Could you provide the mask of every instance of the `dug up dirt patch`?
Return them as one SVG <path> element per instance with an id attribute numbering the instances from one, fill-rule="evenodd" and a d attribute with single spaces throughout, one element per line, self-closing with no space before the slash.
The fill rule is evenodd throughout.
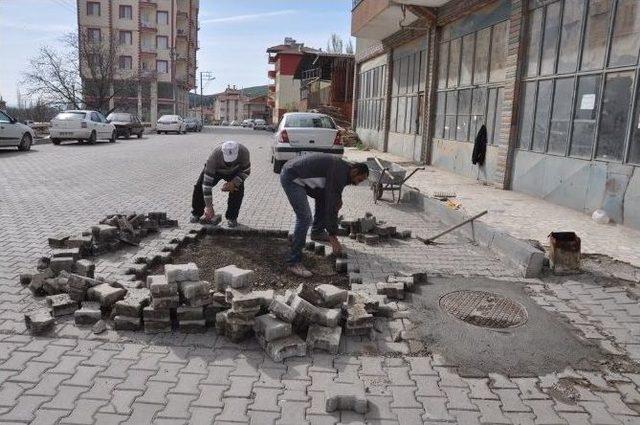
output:
<path id="1" fill-rule="evenodd" d="M 216 234 L 206 236 L 192 244 L 185 246 L 177 251 L 172 263 L 178 264 L 192 262 L 196 263 L 200 271 L 200 278 L 210 282 L 214 282 L 214 273 L 216 269 L 233 264 L 244 269 L 254 270 L 253 289 L 266 289 L 283 290 L 296 287 L 305 282 L 315 285 L 331 284 L 344 288 L 348 288 L 348 277 L 335 272 L 332 261 L 321 256 L 305 253 L 303 263 L 313 273 L 313 277 L 306 279 L 298 277 L 287 272 L 284 261 L 289 248 L 287 239 L 270 236 L 248 234 L 239 236 L 235 235 Z M 160 266 L 150 274 L 162 273 L 162 266 Z"/>

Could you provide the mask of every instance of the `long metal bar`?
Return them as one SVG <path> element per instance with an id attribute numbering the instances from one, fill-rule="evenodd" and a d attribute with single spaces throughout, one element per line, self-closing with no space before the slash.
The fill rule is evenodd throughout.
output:
<path id="1" fill-rule="evenodd" d="M 425 238 L 417 237 L 417 239 L 426 244 L 430 244 L 435 240 L 466 224 L 475 220 L 487 214 L 489 211 L 485 210 L 480 213 L 473 216 L 454 226 L 436 235 L 429 238 Z"/>

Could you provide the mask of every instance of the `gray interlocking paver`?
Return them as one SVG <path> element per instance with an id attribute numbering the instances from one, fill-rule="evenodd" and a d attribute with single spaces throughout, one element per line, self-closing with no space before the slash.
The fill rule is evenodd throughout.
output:
<path id="1" fill-rule="evenodd" d="M 153 382 L 149 381 L 146 386 L 145 391 L 141 396 L 136 399 L 136 403 L 147 403 L 158 404 L 165 405 L 167 398 L 168 391 L 175 385 L 168 382 Z"/>
<path id="2" fill-rule="evenodd" d="M 93 386 L 94 379 L 97 374 L 104 369 L 103 367 L 93 366 L 78 366 L 75 370 L 75 372 L 68 380 L 64 381 L 64 385 L 72 386 L 89 387 Z"/>
<path id="3" fill-rule="evenodd" d="M 188 409 L 192 401 L 194 401 L 197 397 L 196 395 L 178 394 L 169 394 L 167 397 L 168 401 L 164 409 L 157 414 L 158 418 L 166 418 L 189 419 L 190 414 Z"/>
<path id="4" fill-rule="evenodd" d="M 61 418 L 69 415 L 69 411 L 61 410 L 40 409 L 35 413 L 35 418 L 31 421 L 30 425 L 56 425 Z"/>
<path id="5" fill-rule="evenodd" d="M 181 372 L 178 378 L 179 379 L 177 385 L 171 389 L 170 393 L 189 394 L 193 394 L 198 395 L 200 391 L 198 387 L 200 382 L 204 377 L 203 375 L 199 375 Z"/>
<path id="6" fill-rule="evenodd" d="M 123 424 L 132 425 L 145 424 L 149 424 L 154 422 L 154 418 L 157 412 L 163 409 L 162 405 L 157 404 L 137 403 L 137 402 L 132 405 L 132 411 L 131 415 L 127 421 L 123 422 Z"/>
<path id="7" fill-rule="evenodd" d="M 253 402 L 249 406 L 250 411 L 279 412 L 280 412 L 280 408 L 278 404 L 278 400 L 283 391 L 282 389 L 275 388 L 255 387 L 254 385 L 253 392 Z M 321 392 L 313 392 L 317 394 Z M 312 413 L 311 411 L 306 413 Z"/>
<path id="8" fill-rule="evenodd" d="M 223 409 L 219 416 L 216 417 L 216 421 L 240 422 L 244 423 L 248 422 L 247 409 L 251 401 L 251 399 L 247 397 L 232 397 L 223 399 Z"/>
<path id="9" fill-rule="evenodd" d="M 558 424 L 564 424 L 565 422 L 562 418 L 557 415 L 553 408 L 553 402 L 550 400 L 524 400 L 523 402 L 531 408 L 535 417 L 535 423 L 538 424 L 554 425 Z"/>
<path id="10" fill-rule="evenodd" d="M 277 425 L 300 425 L 307 424 L 310 422 L 305 417 L 305 412 L 311 402 L 299 401 L 281 400 L 279 404 L 281 408 L 281 417 L 275 421 Z"/>
<path id="11" fill-rule="evenodd" d="M 76 402 L 75 407 L 71 412 L 71 414 L 60 421 L 61 424 L 93 424 L 95 420 L 94 416 L 100 408 L 107 403 L 107 401 L 101 400 L 95 400 L 81 399 Z"/>
<path id="12" fill-rule="evenodd" d="M 44 373 L 38 381 L 37 385 L 25 392 L 25 394 L 30 395 L 36 395 L 47 396 L 54 397 L 58 392 L 58 386 L 65 380 L 70 377 L 67 375 L 51 373 Z"/>
<path id="13" fill-rule="evenodd" d="M 249 417 L 249 425 L 275 425 L 276 421 L 280 418 L 280 413 L 268 412 L 249 411 L 247 414 Z M 219 422 L 216 422 L 217 425 Z"/>
<path id="14" fill-rule="evenodd" d="M 131 412 L 131 406 L 135 399 L 143 393 L 141 391 L 119 390 L 114 390 L 108 404 L 104 405 L 100 410 L 100 412 L 109 413 L 113 413 L 121 415 L 129 415 Z"/>

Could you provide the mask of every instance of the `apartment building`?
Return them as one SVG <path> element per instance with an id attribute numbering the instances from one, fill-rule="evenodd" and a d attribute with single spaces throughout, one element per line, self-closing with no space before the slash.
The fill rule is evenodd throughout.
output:
<path id="1" fill-rule="evenodd" d="M 125 94 L 112 100 L 110 107 L 137 114 L 154 125 L 160 115 L 174 113 L 186 115 L 189 107 L 188 92 L 194 88 L 197 64 L 196 55 L 198 48 L 198 22 L 199 0 L 77 0 L 79 35 L 83 42 L 112 42 L 117 45 L 118 63 L 118 74 L 123 80 L 135 81 L 134 87 Z M 83 84 L 87 83 L 88 75 L 85 64 L 81 61 Z"/>
<path id="2" fill-rule="evenodd" d="M 353 114 L 356 130 L 365 144 L 417 161 L 424 162 L 501 188 L 519 191 L 588 213 L 602 207 L 615 222 L 640 228 L 640 30 L 640 1 L 618 0 L 353 0 L 351 34 L 356 37 L 356 84 Z M 486 159 L 483 164 L 472 164 L 474 141 L 483 124 L 487 131 Z"/>

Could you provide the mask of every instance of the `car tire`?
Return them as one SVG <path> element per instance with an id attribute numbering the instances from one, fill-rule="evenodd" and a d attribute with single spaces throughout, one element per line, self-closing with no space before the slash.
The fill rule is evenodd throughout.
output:
<path id="1" fill-rule="evenodd" d="M 20 143 L 18 146 L 18 150 L 21 151 L 29 151 L 31 147 L 32 143 L 32 138 L 30 134 L 26 133 L 25 133 L 22 138 Z"/>
<path id="2" fill-rule="evenodd" d="M 143 135 L 143 132 L 141 132 L 137 134 L 138 139 L 141 139 Z"/>
<path id="3" fill-rule="evenodd" d="M 273 165 L 273 169 L 274 173 L 279 174 L 281 173 L 282 168 L 286 162 L 287 161 L 275 160 L 274 158 Z"/>
<path id="4" fill-rule="evenodd" d="M 60 139 L 54 139 L 56 138 L 52 139 L 51 140 L 54 145 L 60 145 L 61 141 Z"/>
<path id="5" fill-rule="evenodd" d="M 131 135 L 131 131 L 130 130 L 126 130 L 125 135 L 124 133 L 124 138 L 126 139 L 130 139 Z"/>
<path id="6" fill-rule="evenodd" d="M 95 144 L 97 139 L 97 135 L 95 131 L 92 131 L 90 137 L 87 141 L 90 144 Z"/>
<path id="7" fill-rule="evenodd" d="M 110 142 L 108 143 L 115 143 L 117 138 L 117 135 L 115 130 L 114 130 L 111 135 L 111 136 L 108 141 Z"/>
<path id="8" fill-rule="evenodd" d="M 162 132 L 160 131 L 156 131 L 156 134 L 162 134 Z"/>

